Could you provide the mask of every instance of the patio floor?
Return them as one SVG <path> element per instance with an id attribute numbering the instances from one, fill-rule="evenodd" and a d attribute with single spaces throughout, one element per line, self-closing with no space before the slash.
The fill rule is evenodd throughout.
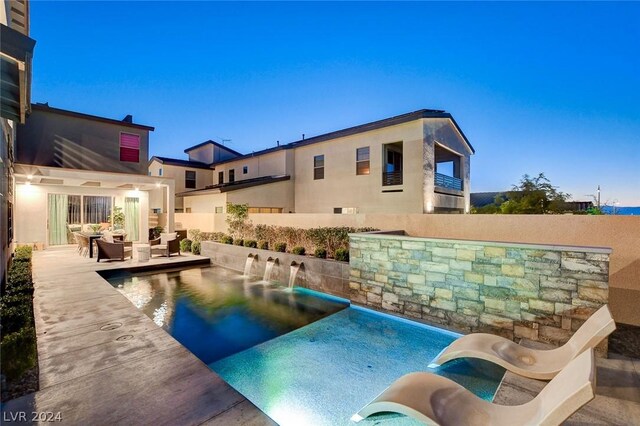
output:
<path id="1" fill-rule="evenodd" d="M 640 359 L 629 358 L 614 354 L 610 354 L 608 359 L 597 358 L 596 363 L 597 367 L 596 382 L 596 397 L 562 424 L 567 426 L 588 425 L 617 425 L 624 426 L 634 424 L 640 424 Z M 519 405 L 529 402 L 543 389 L 547 382 L 524 378 L 507 371 L 494 398 L 494 402 L 503 405 Z M 520 343 L 528 347 L 542 349 L 548 349 L 552 347 L 539 342 L 524 340 Z"/>
<path id="2" fill-rule="evenodd" d="M 3 404 L 2 412 L 26 412 L 29 421 L 31 412 L 59 412 L 65 424 L 171 424 L 274 425 L 273 421 L 135 307 L 96 272 L 100 270 L 164 265 L 168 267 L 193 265 L 210 259 L 201 256 L 185 255 L 168 258 L 154 257 L 149 261 L 101 262 L 78 255 L 74 247 L 69 246 L 34 252 L 33 268 L 35 285 L 34 306 L 38 348 L 40 391 Z"/>

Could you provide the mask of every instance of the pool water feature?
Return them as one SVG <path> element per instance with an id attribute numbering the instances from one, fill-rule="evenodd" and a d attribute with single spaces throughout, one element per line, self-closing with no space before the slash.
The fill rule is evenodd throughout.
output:
<path id="1" fill-rule="evenodd" d="M 109 282 L 158 325 L 166 330 L 184 346 L 206 363 L 211 363 L 311 323 L 346 308 L 349 302 L 302 289 L 286 289 L 261 281 L 256 277 L 245 277 L 224 268 L 214 267 L 188 269 L 179 271 L 139 274 L 126 273 L 108 278 Z"/>
<path id="2" fill-rule="evenodd" d="M 435 369 L 428 369 L 428 364 L 445 347 L 459 336 L 455 333 L 356 307 L 351 307 L 318 321 L 234 355 L 210 364 L 211 368 L 280 425 L 351 425 L 350 417 L 402 375 L 417 371 L 430 371 L 451 379 L 461 384 L 481 398 L 491 401 L 505 370 L 495 365 L 482 360 L 456 360 Z M 365 425 L 398 425 L 421 424 L 405 416 L 387 413 L 370 417 L 359 424 Z"/>

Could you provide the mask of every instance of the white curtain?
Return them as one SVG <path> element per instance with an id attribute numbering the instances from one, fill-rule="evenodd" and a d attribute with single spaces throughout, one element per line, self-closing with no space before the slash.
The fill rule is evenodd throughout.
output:
<path id="1" fill-rule="evenodd" d="M 97 224 L 109 222 L 108 218 L 111 214 L 112 198 L 107 196 L 83 196 L 84 210 L 84 224 Z"/>
<path id="2" fill-rule="evenodd" d="M 124 210 L 125 218 L 125 230 L 127 234 L 127 239 L 130 241 L 139 241 L 139 199 L 132 197 L 125 197 L 125 206 Z"/>
<path id="3" fill-rule="evenodd" d="M 68 243 L 67 234 L 67 228 L 69 207 L 68 202 L 68 195 L 64 194 L 49 194 L 48 198 L 49 216 L 48 214 L 49 226 L 49 245 L 60 245 Z"/>

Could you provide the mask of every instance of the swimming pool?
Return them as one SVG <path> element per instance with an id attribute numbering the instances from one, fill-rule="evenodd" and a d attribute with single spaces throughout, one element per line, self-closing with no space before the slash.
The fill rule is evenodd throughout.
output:
<path id="1" fill-rule="evenodd" d="M 108 278 L 110 282 L 140 309 L 280 425 L 348 425 L 353 414 L 398 378 L 413 371 L 430 371 L 452 379 L 484 399 L 491 401 L 505 370 L 487 362 L 476 360 L 457 360 L 431 371 L 427 368 L 432 359 L 459 335 L 452 332 L 349 305 L 347 301 L 300 288 L 285 289 L 241 276 L 236 272 L 217 267 Z M 400 415 L 382 414 L 364 420 L 362 424 L 400 425 L 417 424 L 413 420 Z"/>
<path id="2" fill-rule="evenodd" d="M 236 272 L 221 268 L 194 268 L 179 271 L 139 274 L 124 273 L 108 278 L 109 282 L 156 323 L 204 362 L 208 364 L 308 324 L 347 307 L 348 302 L 301 289 L 285 289 L 247 277 L 239 276 Z"/>

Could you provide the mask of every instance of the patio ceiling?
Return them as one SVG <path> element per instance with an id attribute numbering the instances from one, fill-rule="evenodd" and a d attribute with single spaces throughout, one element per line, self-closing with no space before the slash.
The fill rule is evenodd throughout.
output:
<path id="1" fill-rule="evenodd" d="M 162 186 L 173 185 L 173 180 L 160 177 L 153 177 L 144 175 L 117 173 L 91 171 L 19 164 L 14 164 L 14 174 L 17 184 L 31 182 L 32 184 L 47 185 L 58 185 L 74 187 L 97 187 L 101 188 L 129 190 L 135 189 L 144 190 L 152 190 Z"/>

